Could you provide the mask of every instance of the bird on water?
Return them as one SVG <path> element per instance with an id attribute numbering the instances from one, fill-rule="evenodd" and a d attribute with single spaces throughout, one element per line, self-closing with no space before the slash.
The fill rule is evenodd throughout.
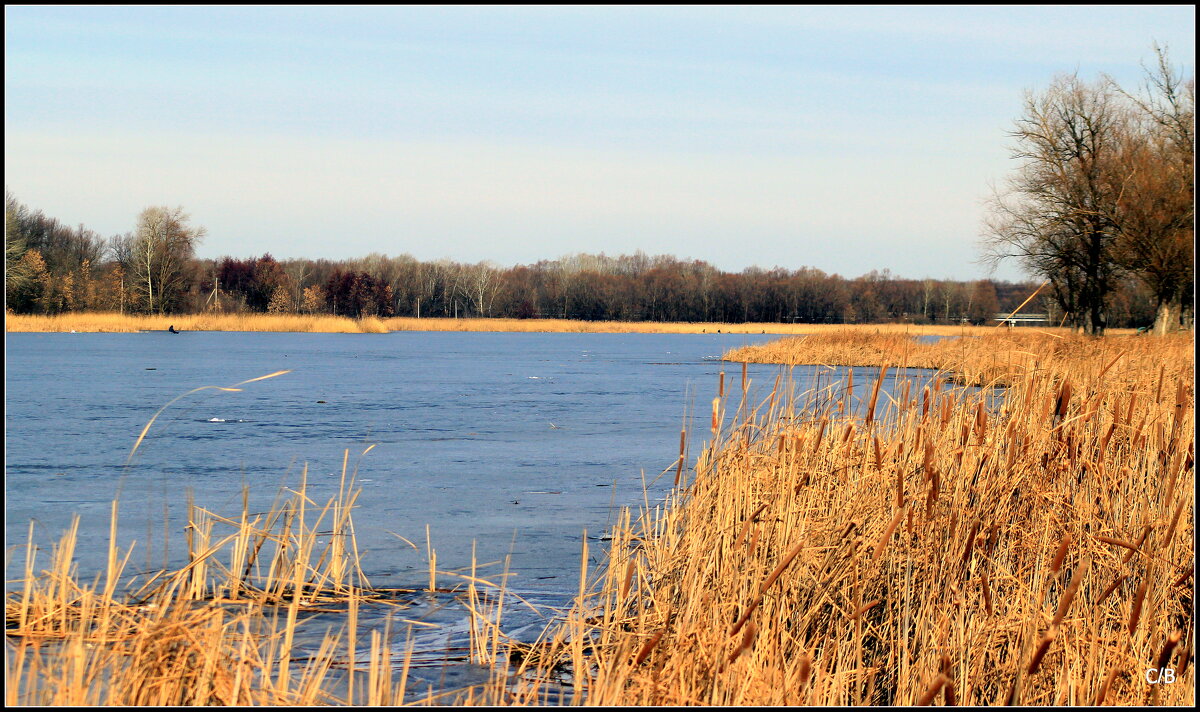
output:
<path id="1" fill-rule="evenodd" d="M 174 333 L 176 334 L 181 332 L 177 330 L 176 330 L 173 325 L 170 325 L 168 329 L 170 333 Z"/>

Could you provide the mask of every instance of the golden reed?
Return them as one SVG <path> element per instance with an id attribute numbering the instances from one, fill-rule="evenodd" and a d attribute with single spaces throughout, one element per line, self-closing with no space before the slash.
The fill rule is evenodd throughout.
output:
<path id="1" fill-rule="evenodd" d="M 742 350 L 728 358 L 886 366 L 954 367 L 962 380 L 1007 384 L 1002 403 L 988 405 L 982 393 L 939 379 L 898 384 L 890 396 L 879 395 L 873 422 L 844 401 L 859 399 L 846 379 L 795 395 L 782 371 L 769 395 L 755 400 L 740 392 L 718 399 L 711 442 L 666 504 L 623 514 L 613 532 L 608 561 L 561 623 L 546 630 L 539 654 L 512 666 L 510 682 L 479 689 L 470 701 L 523 704 L 545 699 L 591 705 L 673 705 L 1156 704 L 1190 706 L 1194 703 L 1192 588 L 1194 549 L 1194 363 L 1192 335 L 1090 339 L 1061 334 L 1005 333 L 928 350 L 884 335 L 872 340 L 854 333 Z M 1172 671 L 1173 684 L 1148 684 L 1149 669 Z"/>
<path id="2" fill-rule="evenodd" d="M 182 315 L 125 315 L 114 312 L 73 312 L 53 316 L 6 313 L 6 330 L 10 332 L 115 332 L 164 331 L 171 326 L 183 331 L 306 332 L 325 333 L 385 333 L 399 331 L 573 332 L 578 333 L 698 333 L 771 334 L 814 334 L 845 330 L 844 326 L 801 324 L 755 323 L 732 324 L 716 323 L 587 321 L 558 319 L 452 318 L 369 317 L 362 319 L 323 315 L 210 313 Z M 984 333 L 989 327 L 930 325 L 880 324 L 849 327 L 872 333 L 955 335 Z"/>

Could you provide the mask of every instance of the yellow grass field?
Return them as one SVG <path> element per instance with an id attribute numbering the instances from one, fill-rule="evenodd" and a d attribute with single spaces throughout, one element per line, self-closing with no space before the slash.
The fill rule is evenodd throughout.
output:
<path id="1" fill-rule="evenodd" d="M 562 332 L 591 333 L 717 333 L 817 334 L 843 330 L 848 327 L 837 325 L 754 323 L 733 324 L 711 323 L 623 322 L 544 319 L 490 319 L 410 318 L 406 317 L 354 319 L 324 315 L 204 314 L 156 316 L 109 313 L 71 313 L 49 316 L 6 314 L 5 327 L 7 332 L 135 332 L 149 330 L 165 330 L 172 324 L 176 329 L 190 331 L 298 332 L 337 333 L 386 333 L 396 331 Z M 991 327 L 936 325 L 879 324 L 850 327 L 874 333 L 901 333 L 950 336 L 987 333 Z"/>

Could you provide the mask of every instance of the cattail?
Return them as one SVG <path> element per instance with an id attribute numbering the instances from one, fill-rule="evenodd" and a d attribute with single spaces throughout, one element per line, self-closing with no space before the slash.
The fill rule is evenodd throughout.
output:
<path id="1" fill-rule="evenodd" d="M 977 443 L 982 446 L 986 440 L 987 420 L 987 415 L 985 407 L 985 403 L 981 400 L 978 405 L 975 423 L 975 431 Z"/>
<path id="2" fill-rule="evenodd" d="M 849 620 L 856 620 L 864 613 L 882 602 L 880 599 L 876 599 L 859 607 L 849 618 Z"/>
<path id="3" fill-rule="evenodd" d="M 1125 351 L 1122 351 L 1107 364 L 1100 372 L 1097 377 L 1097 381 L 1104 376 L 1103 375 L 1125 354 Z"/>
<path id="4" fill-rule="evenodd" d="M 1068 549 L 1071 542 L 1071 538 L 1070 534 L 1065 534 L 1062 540 L 1051 564 L 1051 571 L 1057 573 L 1060 569 Z"/>
<path id="5" fill-rule="evenodd" d="M 761 603 L 765 593 L 791 563 L 804 547 L 804 542 L 799 542 L 785 556 L 772 573 L 761 586 L 759 594 L 731 629 L 730 635 L 734 635 L 738 632 Z"/>
<path id="6" fill-rule="evenodd" d="M 1152 530 L 1152 526 L 1146 525 L 1143 529 L 1142 534 L 1132 548 L 1131 547 L 1122 560 L 1122 565 L 1128 563 L 1133 556 L 1140 551 L 1143 544 Z"/>
<path id="7" fill-rule="evenodd" d="M 946 678 L 945 691 L 945 697 L 947 706 L 957 706 L 957 700 L 955 688 L 953 680 L 954 678 L 950 659 L 948 655 L 943 653 L 941 657 L 941 674 Z"/>
<path id="8" fill-rule="evenodd" d="M 1192 647 L 1194 640 L 1194 633 L 1185 638 L 1183 647 L 1179 649 L 1178 658 L 1179 669 L 1177 671 L 1178 676 L 1183 676 L 1189 666 L 1192 656 Z"/>
<path id="9" fill-rule="evenodd" d="M 678 487 L 681 480 L 683 465 L 684 465 L 686 448 L 686 440 L 687 432 L 685 428 L 681 430 L 680 437 L 679 456 L 676 474 L 673 486 Z"/>
<path id="10" fill-rule="evenodd" d="M 827 419 L 823 417 L 820 424 L 813 448 L 813 452 L 819 451 L 825 431 L 827 423 Z"/>
<path id="11" fill-rule="evenodd" d="M 1098 606 L 1124 581 L 1129 577 L 1126 575 L 1121 575 L 1108 586 L 1096 600 L 1094 605 Z"/>
<path id="12" fill-rule="evenodd" d="M 720 397 L 713 398 L 712 407 L 711 428 L 714 433 L 717 432 L 719 424 L 719 413 Z"/>
<path id="13" fill-rule="evenodd" d="M 732 652 L 727 662 L 732 663 L 746 650 L 750 648 L 756 635 L 758 629 L 754 621 L 749 621 L 745 627 L 741 641 L 737 648 Z"/>
<path id="14" fill-rule="evenodd" d="M 985 544 L 986 554 L 991 557 L 994 553 L 1000 537 L 1000 528 L 999 524 L 992 524 L 987 535 Z"/>
<path id="15" fill-rule="evenodd" d="M 1055 407 L 1055 414 L 1057 419 L 1060 420 L 1065 417 L 1068 408 L 1072 393 L 1072 389 L 1069 380 L 1064 380 L 1058 396 Z"/>
<path id="16" fill-rule="evenodd" d="M 1109 673 L 1097 694 L 1094 704 L 1098 706 L 1102 705 L 1108 692 L 1120 671 L 1120 667 L 1114 667 Z"/>
<path id="17" fill-rule="evenodd" d="M 1162 541 L 1164 545 L 1169 546 L 1174 534 L 1176 526 L 1183 508 L 1189 498 L 1181 498 L 1174 511 L 1170 522 L 1168 526 L 1166 535 Z"/>
<path id="18" fill-rule="evenodd" d="M 1112 422 L 1109 426 L 1105 433 L 1101 439 L 1098 447 L 1097 460 L 1103 460 L 1105 456 L 1107 446 L 1116 428 L 1116 423 Z"/>
<path id="19" fill-rule="evenodd" d="M 619 592 L 619 599 L 624 600 L 630 589 L 632 578 L 635 568 L 635 560 L 631 557 L 627 564 L 623 580 Z"/>
<path id="20" fill-rule="evenodd" d="M 980 525 L 980 523 L 977 519 L 973 524 L 967 538 L 967 542 L 965 546 L 960 565 L 964 567 L 966 566 L 970 558 L 973 549 L 975 537 Z"/>
<path id="21" fill-rule="evenodd" d="M 1170 438 L 1168 449 L 1174 449 L 1179 435 L 1179 431 L 1183 415 L 1185 411 L 1187 398 L 1187 391 L 1184 386 L 1184 381 L 1181 379 L 1177 380 L 1176 399 Z"/>
<path id="22" fill-rule="evenodd" d="M 807 682 L 812 672 L 811 659 L 807 653 L 802 653 L 799 665 L 797 686 L 802 686 Z"/>
<path id="23" fill-rule="evenodd" d="M 1134 635 L 1138 624 L 1145 595 L 1147 590 L 1148 583 L 1144 578 L 1136 592 L 1134 600 L 1132 604 L 1128 626 L 1128 631 L 1131 637 Z"/>
<path id="24" fill-rule="evenodd" d="M 761 503 L 745 521 L 733 545 L 735 547 L 740 543 L 755 521 L 757 521 L 757 517 L 768 507 L 768 503 Z"/>
<path id="25" fill-rule="evenodd" d="M 865 421 L 866 426 L 870 426 L 874 419 L 875 411 L 879 392 L 888 369 L 886 364 L 881 367 L 879 376 L 874 385 L 869 403 Z"/>
<path id="26" fill-rule="evenodd" d="M 872 559 L 877 560 L 899 524 L 905 512 L 905 509 L 899 509 L 875 547 Z"/>
<path id="27" fill-rule="evenodd" d="M 917 701 L 916 706 L 925 706 L 930 705 L 947 681 L 945 675 L 939 674 L 931 685 L 926 690 Z"/>
<path id="28" fill-rule="evenodd" d="M 927 514 L 932 511 L 933 505 L 936 505 L 940 490 L 940 474 L 935 470 L 931 471 L 930 486 L 927 496 L 926 503 L 926 510 Z"/>
<path id="29" fill-rule="evenodd" d="M 1170 659 L 1172 653 L 1174 649 L 1180 641 L 1182 636 L 1181 632 L 1175 630 L 1167 639 L 1161 652 L 1160 653 L 1155 667 L 1160 670 L 1166 667 Z"/>
<path id="30" fill-rule="evenodd" d="M 989 578 L 985 570 L 981 575 L 981 586 L 986 610 L 989 616 L 993 615 L 993 610 L 992 599 L 989 582 Z"/>
<path id="31" fill-rule="evenodd" d="M 1103 535 L 1095 535 L 1095 538 L 1103 542 L 1117 546 L 1119 546 L 1136 551 L 1139 548 L 1137 544 L 1128 542 L 1120 539 Z"/>
<path id="32" fill-rule="evenodd" d="M 1027 669 L 1027 674 L 1032 674 L 1036 672 L 1039 667 L 1042 660 L 1048 649 L 1056 637 L 1057 633 L 1057 628 L 1051 627 L 1040 643 Z"/>
<path id="33" fill-rule="evenodd" d="M 638 666 L 646 659 L 665 634 L 666 627 L 659 629 L 641 648 L 634 660 L 633 666 Z"/>
<path id="34" fill-rule="evenodd" d="M 1088 562 L 1086 561 L 1077 567 L 1060 601 L 1052 626 L 1057 626 L 1064 618 L 1068 611 L 1081 583 L 1082 577 L 1085 570 L 1088 566 Z"/>

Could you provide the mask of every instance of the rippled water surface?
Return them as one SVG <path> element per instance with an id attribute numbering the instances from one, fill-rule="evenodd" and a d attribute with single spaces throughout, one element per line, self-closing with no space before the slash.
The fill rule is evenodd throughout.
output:
<path id="1" fill-rule="evenodd" d="M 283 486 L 295 486 L 306 467 L 309 497 L 321 504 L 338 491 L 345 452 L 362 490 L 353 519 L 365 570 L 374 585 L 419 587 L 427 584 L 426 527 L 442 570 L 466 567 L 472 558 L 489 563 L 511 555 L 509 587 L 532 601 L 553 604 L 575 592 L 582 536 L 601 538 L 617 506 L 642 502 L 644 482 L 652 502 L 670 488 L 684 415 L 694 407 L 698 428 L 689 454 L 694 458 L 708 429 L 709 408 L 723 367 L 731 390 L 739 387 L 740 367 L 715 360 L 729 348 L 776 338 L 771 335 L 495 333 L 405 332 L 380 335 L 160 332 L 131 334 L 6 334 L 6 543 L 10 581 L 32 519 L 39 544 L 53 542 L 77 512 L 82 518 L 77 560 L 84 575 L 102 569 L 110 501 L 120 494 L 122 546 L 138 541 L 130 567 L 147 569 L 180 561 L 188 489 L 200 506 L 232 517 L 242 512 L 241 486 L 249 484 L 252 511 L 264 511 Z M 202 389 L 167 407 L 154 423 L 128 469 L 123 465 L 139 433 L 160 406 L 200 386 L 228 386 L 286 368 L 288 374 L 244 385 L 239 393 Z M 780 367 L 750 366 L 751 383 L 769 388 Z M 813 377 L 814 369 L 796 369 L 797 382 Z M 517 625 L 535 622 L 515 612 Z M 866 372 L 854 381 L 870 384 Z"/>
<path id="2" fill-rule="evenodd" d="M 473 540 L 480 560 L 492 561 L 512 553 L 514 571 L 531 587 L 564 575 L 562 564 L 577 557 L 583 528 L 596 535 L 608 524 L 610 505 L 640 500 L 643 470 L 650 481 L 674 462 L 684 411 L 695 393 L 705 416 L 720 366 L 714 359 L 730 347 L 771 338 L 726 335 L 419 333 L 369 334 L 180 333 L 7 335 L 6 498 L 8 543 L 22 540 L 30 518 L 38 521 L 38 533 L 55 538 L 76 511 L 84 517 L 81 532 L 105 533 L 109 502 L 120 490 L 123 526 L 145 551 L 148 533 L 160 564 L 164 536 L 173 546 L 189 487 L 198 503 L 220 513 L 240 513 L 242 483 L 249 483 L 254 507 L 267 506 L 282 485 L 294 486 L 306 464 L 310 497 L 322 501 L 337 491 L 346 449 L 362 490 L 354 521 L 373 583 L 403 586 L 424 575 L 425 559 L 393 533 L 425 546 L 427 524 L 441 564 L 452 567 L 468 564 Z M 186 396 L 159 415 L 128 470 L 122 467 L 138 434 L 158 408 L 194 387 L 225 386 L 286 368 L 292 373 L 243 386 L 241 393 L 206 390 Z M 79 553 L 83 572 L 100 563 L 85 541 Z"/>

